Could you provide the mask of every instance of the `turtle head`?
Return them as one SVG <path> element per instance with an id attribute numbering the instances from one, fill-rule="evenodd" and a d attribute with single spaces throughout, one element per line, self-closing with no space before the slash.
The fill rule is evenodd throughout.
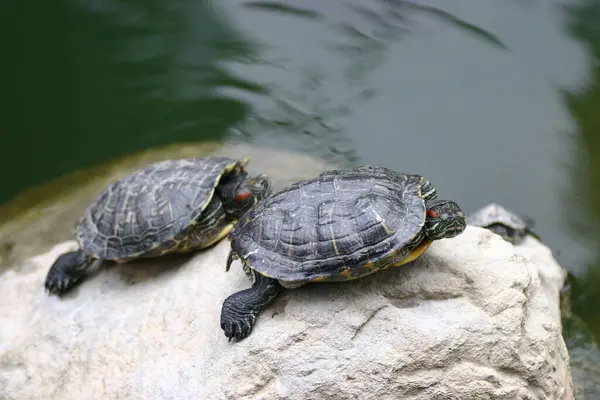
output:
<path id="1" fill-rule="evenodd" d="M 426 204 L 427 208 L 425 226 L 426 235 L 432 240 L 436 240 L 455 237 L 463 232 L 466 227 L 466 222 L 464 214 L 461 208 L 455 202 L 447 200 L 433 200 Z"/>
<path id="2" fill-rule="evenodd" d="M 261 174 L 249 177 L 245 175 L 235 177 L 220 185 L 217 189 L 218 190 L 226 212 L 238 218 L 239 218 L 258 202 L 272 193 L 273 187 L 271 180 L 267 175 Z"/>

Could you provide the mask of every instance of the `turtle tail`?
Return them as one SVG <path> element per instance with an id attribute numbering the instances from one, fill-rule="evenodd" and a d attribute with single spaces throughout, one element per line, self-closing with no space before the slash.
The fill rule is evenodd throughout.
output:
<path id="1" fill-rule="evenodd" d="M 233 261 L 237 258 L 234 253 L 233 250 L 230 250 L 226 263 L 226 272 L 229 271 L 230 268 Z"/>

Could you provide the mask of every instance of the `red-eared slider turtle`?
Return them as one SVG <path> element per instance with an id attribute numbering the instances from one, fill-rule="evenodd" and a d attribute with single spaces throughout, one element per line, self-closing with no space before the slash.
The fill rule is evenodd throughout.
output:
<path id="1" fill-rule="evenodd" d="M 237 160 L 216 156 L 209 157 L 160 161 L 129 175 L 107 187 L 86 210 L 77 227 L 76 236 L 79 246 L 79 250 L 61 255 L 51 267 L 46 277 L 45 286 L 50 294 L 62 295 L 100 266 L 105 259 L 122 263 L 138 258 L 156 257 L 169 253 L 197 250 L 212 245 L 226 236 L 238 219 L 260 199 L 271 193 L 272 186 L 269 178 L 262 174 L 250 178 L 244 168 L 249 160 L 245 158 Z"/>
<path id="2" fill-rule="evenodd" d="M 532 231 L 533 223 L 531 219 L 517 216 L 516 214 L 495 203 L 490 203 L 466 217 L 467 224 L 488 229 L 501 237 L 505 240 L 515 245 L 521 243 L 527 234 L 539 239 L 538 235 Z"/>
<path id="3" fill-rule="evenodd" d="M 242 218 L 229 234 L 231 249 L 226 266 L 228 271 L 234 259 L 241 259 L 244 270 L 252 282 L 252 287 L 233 294 L 223 302 L 220 323 L 226 337 L 241 340 L 251 333 L 257 317 L 263 310 L 284 288 L 293 289 L 310 282 L 331 282 L 353 280 L 391 267 L 405 264 L 419 257 L 429 246 L 433 240 L 455 237 L 464 231 L 466 225 L 462 209 L 453 201 L 439 200 L 432 184 L 419 175 L 399 173 L 380 166 L 362 166 L 358 168 L 325 172 L 313 179 L 298 182 L 262 200 Z"/>

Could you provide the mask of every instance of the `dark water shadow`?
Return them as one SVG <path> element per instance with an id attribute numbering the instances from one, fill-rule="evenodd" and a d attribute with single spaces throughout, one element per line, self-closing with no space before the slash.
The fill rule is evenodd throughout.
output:
<path id="1" fill-rule="evenodd" d="M 443 10 L 439 8 L 430 6 L 422 5 L 408 1 L 398 0 L 380 0 L 392 5 L 405 7 L 410 10 L 410 9 L 428 14 L 448 23 L 461 30 L 471 35 L 476 38 L 483 40 L 501 49 L 509 49 L 509 47 L 496 35 L 474 24 L 470 23 L 465 20 Z"/>
<path id="2" fill-rule="evenodd" d="M 294 5 L 271 1 L 249 1 L 242 4 L 249 9 L 255 9 L 275 12 L 292 16 L 308 18 L 313 19 L 322 19 L 324 15 L 316 11 Z"/>
<path id="3" fill-rule="evenodd" d="M 600 17 L 600 3 L 585 1 L 582 6 L 566 8 L 569 18 L 569 32 L 576 38 L 585 42 L 594 58 L 587 85 L 577 90 L 564 91 L 563 96 L 566 105 L 577 125 L 577 132 L 573 138 L 576 154 L 576 163 L 573 167 L 571 195 L 579 201 L 585 209 L 577 210 L 568 210 L 565 217 L 570 231 L 582 241 L 589 243 L 596 250 L 600 249 L 600 210 L 598 206 L 600 202 L 600 116 L 598 112 L 600 105 L 600 35 L 597 22 Z M 593 311 L 600 302 L 600 253 L 596 252 L 595 259 L 589 263 L 586 273 L 579 277 L 578 289 L 574 296 L 574 310 L 587 314 L 586 319 L 596 337 L 600 337 L 600 313 Z M 583 306 L 582 302 L 586 303 L 589 307 Z"/>
<path id="4" fill-rule="evenodd" d="M 586 398 L 600 398 L 600 350 L 598 343 L 600 336 L 600 313 L 597 308 L 600 303 L 600 236 L 600 148 L 600 70 L 600 1 L 583 0 L 577 5 L 564 8 L 568 23 L 568 32 L 574 38 L 584 43 L 590 54 L 591 62 L 588 82 L 585 86 L 575 90 L 563 90 L 563 99 L 576 124 L 576 133 L 571 136 L 575 150 L 575 163 L 572 167 L 572 184 L 568 195 L 582 206 L 576 209 L 566 207 L 563 219 L 570 232 L 582 242 L 587 244 L 596 254 L 588 261 L 585 272 L 577 276 L 571 275 L 569 279 L 572 290 L 571 315 L 564 323 L 564 334 L 571 356 L 574 377 L 576 382 L 581 382 L 580 394 Z"/>
<path id="5" fill-rule="evenodd" d="M 226 61 L 250 56 L 254 50 L 216 11 L 211 2 L 201 1 L 179 2 L 97 0 L 88 2 L 71 0 L 46 1 L 39 0 L 31 2 L 11 2 L 3 4 L 0 19 L 3 54 L 2 92 L 3 116 L 0 120 L 2 143 L 0 147 L 0 205 L 24 189 L 68 173 L 151 147 L 180 142 L 222 139 L 229 128 L 247 116 L 250 106 L 241 100 L 224 96 L 215 89 L 222 87 L 235 87 L 243 91 L 261 92 L 263 88 L 233 75 L 219 65 Z"/>
<path id="6" fill-rule="evenodd" d="M 348 6 L 375 25 L 379 26 L 380 32 L 386 32 L 382 37 L 391 38 L 396 37 L 396 33 L 400 33 L 407 34 L 410 30 L 410 25 L 415 26 L 419 17 L 424 15 L 433 17 L 450 25 L 478 39 L 483 40 L 492 45 L 501 49 L 508 49 L 508 47 L 498 36 L 487 30 L 477 25 L 467 21 L 440 8 L 403 0 L 376 0 L 375 4 L 379 3 L 382 7 L 376 10 L 372 5 L 354 4 Z"/>

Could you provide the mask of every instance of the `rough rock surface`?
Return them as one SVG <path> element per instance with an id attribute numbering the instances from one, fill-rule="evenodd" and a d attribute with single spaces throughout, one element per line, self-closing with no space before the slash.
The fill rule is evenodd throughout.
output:
<path id="1" fill-rule="evenodd" d="M 71 241 L 5 272 L 0 278 L 0 399 L 234 399 L 238 400 L 279 399 L 299 400 L 322 399 L 571 399 L 573 395 L 567 350 L 561 335 L 558 295 L 565 273 L 554 261 L 548 249 L 533 239 L 516 248 L 485 229 L 469 226 L 462 236 L 434 243 L 422 258 L 403 268 L 386 271 L 355 282 L 315 284 L 284 293 L 259 319 L 252 335 L 240 343 L 228 343 L 219 326 L 220 304 L 230 293 L 250 285 L 237 261 L 227 274 L 224 268 L 229 243 L 223 241 L 209 251 L 200 252 L 189 258 L 166 258 L 110 268 L 89 279 L 64 300 L 46 296 L 42 282 L 49 266 L 59 254 L 74 246 Z"/>

